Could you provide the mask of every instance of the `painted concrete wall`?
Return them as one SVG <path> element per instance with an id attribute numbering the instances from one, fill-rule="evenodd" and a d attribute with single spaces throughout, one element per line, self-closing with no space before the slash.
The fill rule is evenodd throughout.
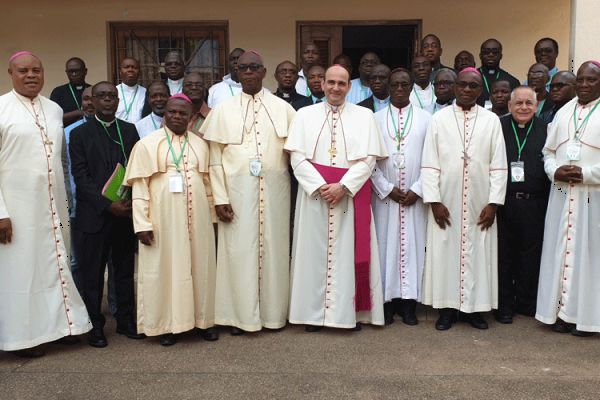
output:
<path id="1" fill-rule="evenodd" d="M 444 51 L 442 58 L 443 64 L 452 65 L 454 56 L 459 50 L 466 49 L 477 55 L 481 42 L 489 37 L 497 37 L 504 45 L 503 67 L 523 81 L 528 67 L 533 61 L 533 45 L 538 38 L 550 35 L 559 41 L 561 48 L 558 65 L 562 69 L 567 68 L 571 30 L 571 3 L 566 0 L 514 0 L 492 1 L 470 0 L 372 0 L 367 2 L 356 0 L 311 0 L 293 1 L 255 0 L 247 2 L 228 0 L 211 1 L 201 0 L 105 0 L 101 1 L 32 0 L 22 3 L 14 3 L 11 8 L 3 8 L 0 18 L 0 58 L 6 60 L 16 50 L 29 49 L 42 57 L 46 72 L 46 84 L 43 93 L 47 95 L 53 87 L 65 82 L 64 61 L 71 56 L 79 56 L 87 62 L 89 71 L 87 81 L 92 83 L 108 78 L 108 56 L 107 21 L 190 20 L 229 20 L 230 47 L 254 48 L 262 52 L 268 69 L 272 72 L 276 64 L 283 59 L 295 59 L 296 21 L 317 20 L 383 20 L 422 19 L 423 34 L 432 32 L 441 37 Z M 588 5 L 579 9 L 583 19 L 590 20 L 599 14 L 600 2 L 593 0 L 578 0 Z M 0 91 L 4 92 L 11 87 L 7 74 L 0 79 Z M 599 47 L 598 34 L 576 43 L 585 46 L 589 40 Z M 578 30 L 578 38 L 585 36 L 594 25 Z M 273 87 L 272 73 L 265 86 Z"/>

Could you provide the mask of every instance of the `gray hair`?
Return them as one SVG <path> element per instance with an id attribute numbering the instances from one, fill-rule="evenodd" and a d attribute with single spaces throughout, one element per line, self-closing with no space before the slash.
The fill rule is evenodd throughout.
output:
<path id="1" fill-rule="evenodd" d="M 537 99 L 537 95 L 534 89 L 528 86 L 522 85 L 515 87 L 512 91 L 510 97 L 510 102 L 513 102 L 515 97 L 515 94 L 517 90 L 527 90 L 534 94 L 533 95 L 536 106 L 538 102 Z"/>
<path id="2" fill-rule="evenodd" d="M 457 78 L 457 74 L 453 69 L 444 67 L 445 68 L 440 68 L 440 69 L 436 71 L 433 81 L 435 82 L 437 80 L 437 76 L 442 72 L 446 72 L 450 74 L 453 78 L 455 81 Z"/>

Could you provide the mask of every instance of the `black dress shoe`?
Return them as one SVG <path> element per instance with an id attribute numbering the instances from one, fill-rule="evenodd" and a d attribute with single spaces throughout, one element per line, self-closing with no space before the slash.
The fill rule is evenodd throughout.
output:
<path id="1" fill-rule="evenodd" d="M 444 331 L 451 328 L 454 321 L 455 315 L 455 309 L 440 309 L 439 313 L 439 317 L 435 325 L 436 330 Z"/>
<path id="2" fill-rule="evenodd" d="M 484 318 L 483 317 L 480 312 L 476 312 L 471 314 L 470 313 L 469 321 L 470 325 L 474 328 L 483 330 L 488 329 L 488 325 Z"/>
<path id="3" fill-rule="evenodd" d="M 385 325 L 391 325 L 394 321 L 394 320 L 393 316 L 395 311 L 395 305 L 391 302 L 386 302 L 388 303 L 384 303 L 384 319 Z"/>
<path id="4" fill-rule="evenodd" d="M 212 327 L 205 330 L 201 330 L 200 335 L 201 333 L 202 338 L 207 341 L 215 341 L 219 339 L 219 334 L 218 330 L 214 327 Z"/>
<path id="5" fill-rule="evenodd" d="M 305 331 L 308 332 L 317 332 L 319 331 L 324 327 L 320 326 L 310 325 L 306 325 L 305 327 Z"/>
<path id="6" fill-rule="evenodd" d="M 416 316 L 416 300 L 408 299 L 403 299 L 401 303 L 401 316 L 403 323 L 408 325 L 413 326 L 418 324 L 418 320 Z"/>
<path id="7" fill-rule="evenodd" d="M 574 328 L 574 325 L 566 322 L 559 318 L 551 327 L 551 328 L 554 332 L 561 333 L 571 333 Z"/>
<path id="8" fill-rule="evenodd" d="M 231 334 L 233 336 L 240 336 L 244 334 L 245 332 L 245 331 L 239 328 L 235 327 L 231 327 L 230 335 Z"/>
<path id="9" fill-rule="evenodd" d="M 105 336 L 102 328 L 92 328 L 88 335 L 88 344 L 93 347 L 99 348 L 103 348 L 107 346 L 108 344 L 107 340 Z"/>
<path id="10" fill-rule="evenodd" d="M 79 337 L 75 336 L 66 336 L 64 337 L 59 339 L 51 343 L 65 345 L 74 345 L 80 343 L 80 341 Z"/>
<path id="11" fill-rule="evenodd" d="M 361 331 L 362 329 L 362 324 L 359 322 L 357 322 L 354 328 L 351 328 L 348 330 L 353 331 Z"/>
<path id="12" fill-rule="evenodd" d="M 45 353 L 39 346 L 37 347 L 31 348 L 18 350 L 14 351 L 10 351 L 10 353 L 22 358 L 37 358 L 41 357 L 45 355 Z"/>
<path id="13" fill-rule="evenodd" d="M 176 337 L 174 334 L 170 333 L 169 334 L 165 334 L 161 335 L 160 340 L 160 344 L 163 346 L 170 346 L 174 345 L 177 341 Z"/>
<path id="14" fill-rule="evenodd" d="M 136 325 L 133 323 L 126 323 L 128 324 L 117 325 L 116 333 L 123 335 L 124 335 L 128 338 L 133 339 L 143 339 L 147 336 L 146 335 L 137 333 Z"/>
<path id="15" fill-rule="evenodd" d="M 505 311 L 496 310 L 494 313 L 494 316 L 497 322 L 504 324 L 512 324 L 513 322 L 513 318 L 512 313 Z"/>
<path id="16" fill-rule="evenodd" d="M 571 330 L 571 334 L 575 336 L 582 337 L 587 337 L 594 336 L 595 334 L 595 332 L 582 331 L 575 328 L 577 327 L 573 326 Z"/>

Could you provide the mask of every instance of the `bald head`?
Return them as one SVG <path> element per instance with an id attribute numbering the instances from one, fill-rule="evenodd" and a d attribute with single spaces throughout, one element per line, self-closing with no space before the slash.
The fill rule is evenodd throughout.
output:
<path id="1" fill-rule="evenodd" d="M 323 90 L 327 99 L 328 103 L 335 106 L 339 106 L 343 104 L 346 96 L 350 89 L 350 77 L 348 71 L 344 68 L 338 65 L 335 65 L 328 68 L 325 73 L 325 80 L 323 86 Z"/>
<path id="2" fill-rule="evenodd" d="M 575 88 L 576 84 L 576 76 L 569 71 L 558 71 L 553 77 L 550 84 L 550 97 L 553 102 L 558 105 L 561 106 L 565 104 L 569 101 L 576 96 Z"/>
<path id="3" fill-rule="evenodd" d="M 251 50 L 249 51 L 245 51 L 240 57 L 238 61 L 238 66 L 241 64 L 257 64 L 263 66 L 264 66 L 263 58 L 262 57 L 258 52 Z"/>

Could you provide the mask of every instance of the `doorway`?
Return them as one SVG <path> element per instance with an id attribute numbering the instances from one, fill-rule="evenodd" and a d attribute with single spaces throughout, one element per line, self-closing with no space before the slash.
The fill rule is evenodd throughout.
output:
<path id="1" fill-rule="evenodd" d="M 379 55 L 381 62 L 387 65 L 392 69 L 398 67 L 409 67 L 413 57 L 419 49 L 419 43 L 421 36 L 421 20 L 399 20 L 397 21 L 305 21 L 297 22 L 297 57 L 298 65 L 301 65 L 301 52 L 306 43 L 313 41 L 319 50 L 322 65 L 326 67 L 331 64 L 334 58 L 341 53 L 348 55 L 352 61 L 353 67 L 353 78 L 358 77 L 358 67 L 360 59 L 365 52 L 372 51 Z"/>

